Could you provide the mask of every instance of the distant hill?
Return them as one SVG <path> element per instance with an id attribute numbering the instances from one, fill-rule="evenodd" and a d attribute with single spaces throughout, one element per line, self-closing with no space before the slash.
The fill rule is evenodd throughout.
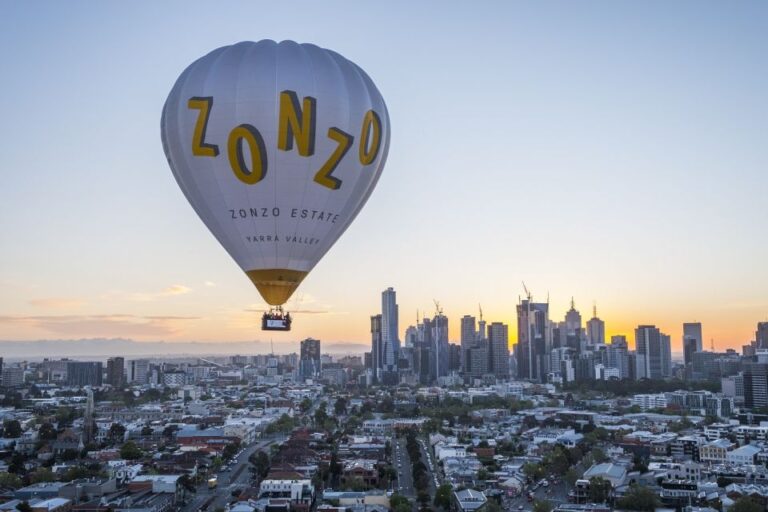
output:
<path id="1" fill-rule="evenodd" d="M 90 338 L 92 339 L 18 341 L 0 340 L 0 357 L 11 359 L 41 360 L 45 358 L 102 359 L 112 356 L 137 357 L 174 357 L 188 355 L 254 355 L 271 353 L 269 341 L 197 342 L 176 342 L 160 341 L 140 342 L 128 339 L 116 338 Z M 335 355 L 360 355 L 371 348 L 367 345 L 350 342 L 322 342 L 322 352 Z M 294 342 L 275 344 L 275 352 L 279 354 L 299 352 L 299 341 Z"/>

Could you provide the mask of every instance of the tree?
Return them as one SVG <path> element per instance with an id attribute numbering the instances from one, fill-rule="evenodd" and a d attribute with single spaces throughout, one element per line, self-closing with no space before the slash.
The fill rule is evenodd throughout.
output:
<path id="1" fill-rule="evenodd" d="M 616 501 L 616 508 L 630 510 L 652 512 L 660 503 L 657 495 L 649 488 L 636 485 L 632 485 L 627 493 L 623 497 Z"/>
<path id="2" fill-rule="evenodd" d="M 142 450 L 134 443 L 132 441 L 128 441 L 122 446 L 120 450 L 120 454 L 123 459 L 130 460 L 135 460 L 141 458 L 143 454 Z"/>
<path id="3" fill-rule="evenodd" d="M 126 427 L 119 423 L 112 423 L 109 430 L 108 435 L 109 439 L 113 442 L 121 442 L 125 439 Z"/>
<path id="4" fill-rule="evenodd" d="M 299 407 L 302 413 L 306 414 L 311 408 L 312 406 L 312 401 L 307 397 L 306 397 L 300 402 Z"/>
<path id="5" fill-rule="evenodd" d="M 543 463 L 544 467 L 548 468 L 551 472 L 561 475 L 565 474 L 571 466 L 571 464 L 566 453 L 561 445 L 556 445 L 554 449 L 544 457 Z"/>
<path id="6" fill-rule="evenodd" d="M 435 506 L 440 507 L 446 510 L 450 508 L 451 504 L 452 488 L 451 484 L 447 483 L 440 485 L 436 491 L 434 500 L 433 502 Z"/>
<path id="7" fill-rule="evenodd" d="M 229 460 L 233 458 L 237 453 L 239 449 L 240 443 L 238 442 L 234 442 L 226 445 L 223 451 L 223 455 L 224 459 Z"/>
<path id="8" fill-rule="evenodd" d="M 185 491 L 192 493 L 196 493 L 197 489 L 192 478 L 188 474 L 184 474 L 179 479 L 179 483 Z"/>
<path id="9" fill-rule="evenodd" d="M 24 501 L 16 505 L 16 509 L 20 512 L 32 512 L 32 508 L 27 501 Z"/>
<path id="10" fill-rule="evenodd" d="M 589 498 L 592 503 L 604 503 L 608 501 L 612 488 L 611 483 L 603 478 L 598 476 L 591 478 L 589 482 Z"/>
<path id="11" fill-rule="evenodd" d="M 48 468 L 40 467 L 29 475 L 30 482 L 33 483 L 52 482 L 55 480 L 53 472 Z"/>
<path id="12" fill-rule="evenodd" d="M 593 461 L 597 463 L 601 463 L 606 461 L 609 459 L 608 458 L 605 453 L 601 448 L 597 447 L 596 447 L 592 449 L 591 454 Z"/>
<path id="13" fill-rule="evenodd" d="M 737 499 L 733 506 L 729 510 L 729 512 L 763 512 L 764 508 L 760 505 L 748 497 L 744 496 Z"/>
<path id="14" fill-rule="evenodd" d="M 544 471 L 541 465 L 539 464 L 529 462 L 523 465 L 523 472 L 529 480 L 535 481 L 541 479 L 544 475 Z"/>
<path id="15" fill-rule="evenodd" d="M 533 512 L 552 512 L 553 508 L 552 504 L 546 500 L 535 500 L 533 504 L 533 509 L 532 507 Z"/>
<path id="16" fill-rule="evenodd" d="M 488 479 L 489 478 L 489 474 L 488 470 L 483 467 L 481 467 L 478 472 L 477 475 L 477 479 L 480 481 L 484 481 Z"/>
<path id="17" fill-rule="evenodd" d="M 316 427 L 321 427 L 325 424 L 328 419 L 328 416 L 325 410 L 325 407 L 320 406 L 315 412 L 314 417 Z"/>
<path id="18" fill-rule="evenodd" d="M 718 486 L 719 487 L 724 488 L 733 483 L 733 480 L 729 478 L 722 476 L 718 476 L 716 481 Z"/>
<path id="19" fill-rule="evenodd" d="M 252 470 L 256 477 L 256 478 L 260 480 L 264 478 L 268 473 L 270 465 L 270 461 L 269 457 L 266 452 L 260 450 L 254 453 L 249 457 L 249 461 L 252 466 Z"/>
<path id="20" fill-rule="evenodd" d="M 51 440 L 55 440 L 57 437 L 57 432 L 51 423 L 47 422 L 41 425 L 38 431 L 38 435 L 39 439 L 44 441 Z"/>
<path id="21" fill-rule="evenodd" d="M 485 512 L 503 512 L 502 508 L 498 502 L 494 499 L 489 499 L 486 505 Z"/>
<path id="22" fill-rule="evenodd" d="M 401 495 L 397 494 L 393 494 L 390 498 L 390 507 L 393 512 L 411 512 L 412 508 L 411 504 L 407 498 Z"/>
<path id="23" fill-rule="evenodd" d="M 14 419 L 15 420 L 9 420 L 5 422 L 3 427 L 4 433 L 4 437 L 9 438 L 19 438 L 22 433 L 22 429 L 19 421 Z"/>
<path id="24" fill-rule="evenodd" d="M 632 471 L 637 471 L 641 473 L 647 472 L 648 468 L 646 463 L 644 459 L 637 454 L 633 459 L 633 466 Z"/>
<path id="25" fill-rule="evenodd" d="M 17 475 L 13 473 L 2 472 L 0 475 L 0 487 L 7 487 L 13 489 L 17 489 L 22 487 L 22 482 L 21 478 Z"/>
<path id="26" fill-rule="evenodd" d="M 582 475 L 575 469 L 572 467 L 566 471 L 564 478 L 569 487 L 574 487 L 575 483 Z"/>
<path id="27" fill-rule="evenodd" d="M 169 425 L 163 429 L 163 436 L 170 439 L 171 438 L 176 434 L 174 433 L 180 429 L 177 425 Z"/>
<path id="28" fill-rule="evenodd" d="M 345 398 L 341 397 L 339 397 L 336 401 L 334 405 L 334 411 L 337 416 L 339 416 L 343 414 L 346 414 L 347 408 L 347 402 Z"/>
<path id="29" fill-rule="evenodd" d="M 18 452 L 14 452 L 11 457 L 8 470 L 9 473 L 24 474 L 25 470 L 25 466 L 24 465 L 25 461 L 25 457 L 22 453 Z"/>

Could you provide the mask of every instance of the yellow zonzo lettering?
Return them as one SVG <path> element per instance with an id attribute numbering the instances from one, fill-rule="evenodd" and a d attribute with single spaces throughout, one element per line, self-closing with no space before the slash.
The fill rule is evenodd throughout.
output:
<path id="1" fill-rule="evenodd" d="M 207 126 L 213 104 L 213 97 L 193 97 L 188 100 L 188 108 L 199 110 L 199 114 L 194 129 L 192 141 L 192 152 L 194 156 L 216 157 L 219 153 L 218 145 L 206 143 L 205 138 Z"/>
<path id="2" fill-rule="evenodd" d="M 331 175 L 346 154 L 353 143 L 354 137 L 335 127 L 331 127 L 328 131 L 328 137 L 338 143 L 337 147 L 328 159 L 318 171 L 314 177 L 314 181 L 332 190 L 337 190 L 341 187 L 342 181 Z"/>
<path id="3" fill-rule="evenodd" d="M 268 166 L 267 155 L 263 138 L 257 129 L 251 125 L 247 124 L 241 124 L 232 130 L 229 135 L 227 145 L 229 161 L 232 169 L 236 177 L 242 182 L 250 185 L 255 184 L 262 180 L 266 175 Z M 243 146 L 244 142 L 248 144 L 251 160 L 250 167 L 246 164 Z"/>
<path id="4" fill-rule="evenodd" d="M 279 121 L 278 134 L 278 149 L 289 152 L 293 147 L 293 142 L 295 138 L 299 155 L 307 157 L 314 154 L 316 114 L 316 99 L 310 96 L 304 97 L 300 106 L 296 91 L 285 90 L 280 93 Z"/>
<path id="5" fill-rule="evenodd" d="M 359 150 L 359 159 L 361 164 L 366 165 L 373 163 L 377 156 L 380 148 L 382 133 L 381 119 L 375 111 L 369 109 L 364 116 L 361 132 Z"/>

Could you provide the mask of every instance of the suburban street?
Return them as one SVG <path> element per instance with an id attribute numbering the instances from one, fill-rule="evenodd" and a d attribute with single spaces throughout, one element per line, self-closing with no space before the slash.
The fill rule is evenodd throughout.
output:
<path id="1" fill-rule="evenodd" d="M 232 498 L 232 492 L 237 489 L 242 489 L 248 486 L 250 482 L 251 474 L 248 468 L 250 455 L 259 450 L 267 450 L 273 443 L 282 443 L 285 439 L 284 434 L 261 439 L 245 448 L 239 456 L 235 457 L 229 462 L 225 464 L 217 474 L 218 484 L 215 489 L 209 489 L 207 482 L 203 482 L 199 485 L 196 493 L 188 504 L 181 509 L 185 512 L 195 512 L 203 509 L 206 504 L 205 510 L 214 510 L 219 507 L 224 507 Z"/>
<path id="2" fill-rule="evenodd" d="M 427 468 L 427 472 L 429 476 L 428 492 L 430 497 L 430 503 L 434 499 L 439 482 L 438 474 L 435 462 L 431 454 L 431 450 L 428 449 L 426 440 L 419 438 L 419 443 L 423 462 Z"/>
<path id="3" fill-rule="evenodd" d="M 567 484 L 564 480 L 560 480 L 558 484 L 550 484 L 548 487 L 540 486 L 534 491 L 534 500 L 549 501 L 554 507 L 561 503 L 567 503 Z M 518 496 L 510 498 L 508 496 L 503 498 L 503 505 L 504 510 L 523 510 L 528 511 L 532 510 L 533 502 L 528 502 L 527 495 L 530 490 L 530 486 Z"/>
<path id="4" fill-rule="evenodd" d="M 397 471 L 398 477 L 398 481 L 397 492 L 410 499 L 415 499 L 416 493 L 413 484 L 411 462 L 406 449 L 406 443 L 404 438 L 397 438 L 393 437 L 393 463 Z"/>

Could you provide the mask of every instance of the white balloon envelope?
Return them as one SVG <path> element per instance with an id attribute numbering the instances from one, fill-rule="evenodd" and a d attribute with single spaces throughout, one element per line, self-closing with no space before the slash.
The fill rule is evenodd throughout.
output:
<path id="1" fill-rule="evenodd" d="M 269 305 L 283 305 L 306 276 L 357 216 L 378 181 L 387 157 L 390 131 L 388 112 L 380 92 L 362 69 L 337 53 L 309 44 L 264 40 L 221 47 L 192 63 L 179 77 L 165 102 L 161 124 L 163 146 L 171 169 L 188 201 L 215 237 L 250 278 Z"/>

